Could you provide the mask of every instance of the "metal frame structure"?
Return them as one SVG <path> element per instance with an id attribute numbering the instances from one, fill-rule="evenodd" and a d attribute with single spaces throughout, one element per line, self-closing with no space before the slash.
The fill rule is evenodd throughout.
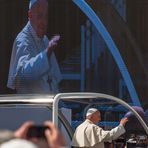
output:
<path id="1" fill-rule="evenodd" d="M 127 87 L 133 103 L 134 105 L 141 106 L 141 104 L 139 100 L 139 98 L 136 91 L 131 78 L 127 68 L 125 64 L 117 47 L 111 37 L 104 25 L 102 23 L 100 19 L 87 3 L 85 0 L 73 0 L 73 1 L 82 11 L 90 20 L 96 28 L 106 43 L 117 64 L 120 71 L 122 75 Z"/>

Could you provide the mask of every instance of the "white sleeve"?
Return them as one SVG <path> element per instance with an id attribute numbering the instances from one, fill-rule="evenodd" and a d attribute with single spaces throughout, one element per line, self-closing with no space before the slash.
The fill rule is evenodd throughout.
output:
<path id="1" fill-rule="evenodd" d="M 112 140 L 114 140 L 118 138 L 120 136 L 125 133 L 125 127 L 124 129 L 123 125 L 120 125 L 114 128 L 110 131 L 110 135 L 112 138 Z"/>
<path id="2" fill-rule="evenodd" d="M 99 142 L 104 142 L 107 141 L 105 142 L 109 141 L 108 142 L 116 139 L 121 135 L 126 132 L 125 131 L 125 130 L 123 126 L 121 125 L 118 126 L 114 128 L 110 131 L 106 131 L 101 128 L 98 128 L 97 133 Z"/>

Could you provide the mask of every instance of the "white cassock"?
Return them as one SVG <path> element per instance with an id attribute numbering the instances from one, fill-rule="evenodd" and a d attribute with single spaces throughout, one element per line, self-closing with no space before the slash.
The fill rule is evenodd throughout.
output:
<path id="1" fill-rule="evenodd" d="M 29 21 L 24 28 L 20 33 L 19 33 L 14 42 L 13 47 L 10 64 L 8 80 L 7 85 L 8 88 L 15 89 L 17 90 L 17 93 L 57 93 L 58 91 L 58 84 L 61 80 L 62 79 L 59 67 L 56 60 L 54 53 L 51 54 L 50 58 L 47 57 L 47 53 L 45 49 L 47 48 L 49 40 L 48 39 L 45 35 L 43 39 L 38 38 L 35 32 L 30 23 Z"/>
<path id="2" fill-rule="evenodd" d="M 90 120 L 86 119 L 84 122 L 77 127 L 72 140 L 72 146 L 76 147 L 93 148 L 104 148 L 104 142 L 111 142 L 111 141 L 116 139 L 125 132 L 124 126 L 120 125 L 114 128 L 110 131 L 106 131 L 101 128 L 98 126 L 92 123 Z"/>

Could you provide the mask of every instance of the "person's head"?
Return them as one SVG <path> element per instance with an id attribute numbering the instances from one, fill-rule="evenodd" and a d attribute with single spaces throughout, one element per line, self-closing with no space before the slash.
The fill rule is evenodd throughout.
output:
<path id="1" fill-rule="evenodd" d="M 14 148 L 20 148 L 18 147 L 25 148 L 38 148 L 38 146 L 37 146 L 31 142 L 27 140 L 23 139 L 13 139 L 11 140 L 6 142 L 2 144 L 1 145 L 0 147 L 3 148 L 11 148 L 9 147 Z"/>
<path id="2" fill-rule="evenodd" d="M 145 120 L 145 113 L 142 107 L 136 106 L 132 106 L 132 107 L 142 118 L 143 119 Z M 125 116 L 126 117 L 130 120 L 128 121 L 135 119 L 137 120 L 134 114 L 130 111 L 126 113 Z"/>
<path id="3" fill-rule="evenodd" d="M 48 22 L 48 1 L 46 0 L 30 0 L 28 15 L 30 21 L 32 26 L 34 29 L 36 33 L 39 38 L 44 38 L 42 37 L 46 34 Z"/>
<path id="4" fill-rule="evenodd" d="M 92 120 L 91 121 L 95 124 L 96 124 L 101 120 L 101 116 L 100 111 L 99 111 L 95 108 L 89 108 L 87 111 L 86 115 L 86 119 Z"/>
<path id="5" fill-rule="evenodd" d="M 127 135 L 133 132 L 137 133 L 141 133 L 139 132 L 143 133 L 144 130 L 138 119 L 137 120 L 136 116 L 130 111 L 126 113 L 125 116 L 126 117 L 128 118 L 128 121 L 126 125 L 125 124 L 125 128 L 127 132 L 126 133 Z M 132 107 L 141 117 L 144 121 L 146 120 L 145 117 L 145 113 L 143 109 L 144 108 L 142 108 L 138 106 L 132 106 Z"/>

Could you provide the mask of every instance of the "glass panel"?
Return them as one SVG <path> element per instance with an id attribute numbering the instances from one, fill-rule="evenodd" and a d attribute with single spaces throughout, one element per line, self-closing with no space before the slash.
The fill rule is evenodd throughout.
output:
<path id="1" fill-rule="evenodd" d="M 20 106 L 12 107 L 0 107 L 0 116 L 1 120 L 0 125 L 0 129 L 4 129 L 15 130 L 22 124 L 26 121 L 33 121 L 37 124 L 42 125 L 44 121 L 48 120 L 52 120 L 52 115 L 50 110 L 46 107 L 35 106 L 31 106 L 19 105 Z"/>

